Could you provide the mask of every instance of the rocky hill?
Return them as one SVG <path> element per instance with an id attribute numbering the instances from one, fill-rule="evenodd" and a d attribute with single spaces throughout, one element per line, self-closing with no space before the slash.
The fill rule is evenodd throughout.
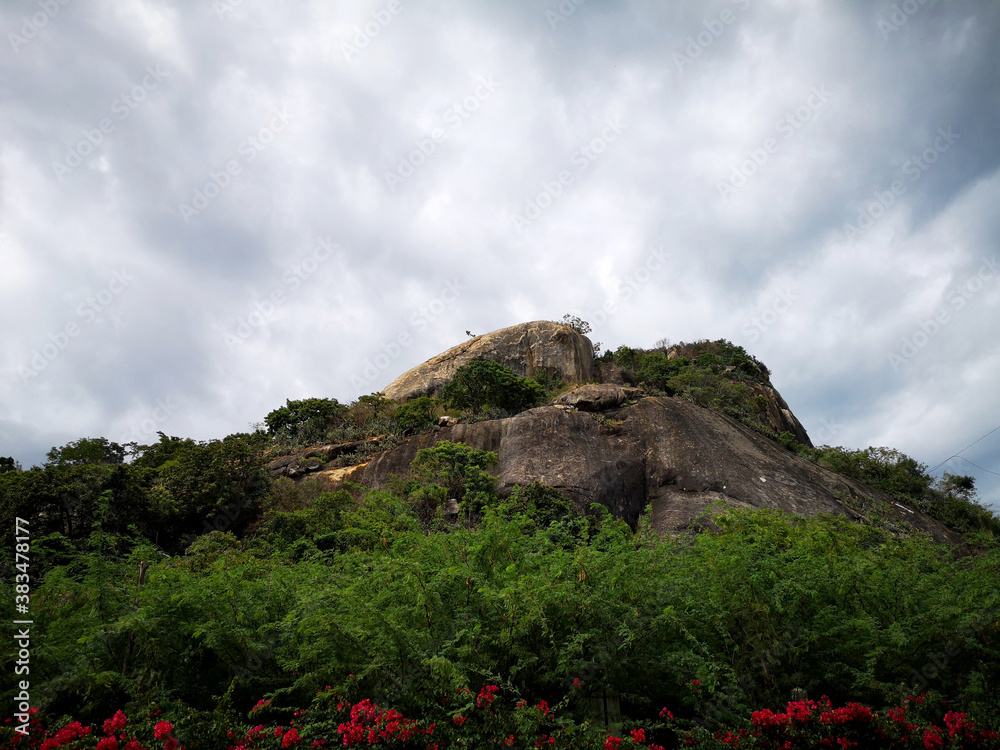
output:
<path id="1" fill-rule="evenodd" d="M 452 378 L 459 367 L 477 359 L 484 359 L 510 366 L 520 377 L 530 377 L 543 372 L 549 377 L 562 379 L 569 386 L 585 383 L 594 379 L 594 348 L 589 339 L 568 326 L 546 321 L 537 321 L 514 326 L 475 337 L 451 348 L 401 375 L 382 390 L 385 396 L 394 400 L 403 401 L 422 395 L 434 396 Z"/>
<path id="2" fill-rule="evenodd" d="M 392 475 L 404 474 L 419 450 L 447 440 L 498 453 L 497 479 L 501 495 L 517 486 L 537 482 L 558 489 L 584 512 L 595 502 L 634 525 L 647 506 L 651 506 L 653 527 L 665 534 L 680 531 L 702 520 L 713 503 L 778 509 L 800 515 L 831 513 L 857 518 L 874 507 L 885 525 L 903 531 L 910 527 L 930 533 L 936 540 L 960 543 L 961 537 L 937 521 L 862 484 L 799 457 L 771 438 L 730 416 L 678 397 L 652 394 L 629 385 L 622 369 L 609 362 L 595 363 L 591 340 L 566 325 L 537 320 L 472 338 L 399 376 L 383 390 L 386 396 L 398 401 L 438 394 L 460 366 L 478 358 L 506 364 L 523 378 L 543 372 L 571 387 L 552 402 L 506 418 L 465 423 L 451 420 L 433 430 L 414 435 L 354 466 L 326 468 L 323 460 L 336 454 L 336 447 L 315 452 L 308 467 L 335 484 L 348 480 L 370 487 L 384 487 Z M 764 425 L 776 434 L 789 431 L 801 444 L 810 445 L 808 435 L 777 391 L 765 380 L 747 386 L 759 403 Z M 293 461 L 286 458 L 271 465 L 274 473 L 285 473 Z"/>

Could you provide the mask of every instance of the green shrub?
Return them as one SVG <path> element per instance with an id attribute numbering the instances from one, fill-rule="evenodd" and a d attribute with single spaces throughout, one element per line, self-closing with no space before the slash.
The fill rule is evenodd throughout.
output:
<path id="1" fill-rule="evenodd" d="M 270 434 L 275 435 L 282 432 L 293 437 L 298 436 L 309 428 L 314 432 L 323 430 L 337 421 L 347 408 L 335 399 L 325 398 L 311 398 L 302 400 L 286 400 L 286 405 L 270 412 L 264 419 Z"/>
<path id="2" fill-rule="evenodd" d="M 441 396 L 444 401 L 455 408 L 477 412 L 493 409 L 498 409 L 509 414 L 514 414 L 536 406 L 545 399 L 545 389 L 537 381 L 517 376 L 510 367 L 487 360 L 475 360 L 459 368 L 450 382 L 442 389 Z"/>
<path id="3" fill-rule="evenodd" d="M 576 506 L 556 489 L 536 482 L 526 486 L 516 486 L 500 509 L 504 513 L 514 515 L 523 515 L 543 528 L 556 522 L 579 515 Z"/>
<path id="4" fill-rule="evenodd" d="M 401 430 L 406 431 L 419 431 L 431 426 L 436 422 L 435 414 L 438 404 L 435 399 L 425 396 L 420 396 L 401 405 L 396 410 L 395 417 Z"/>

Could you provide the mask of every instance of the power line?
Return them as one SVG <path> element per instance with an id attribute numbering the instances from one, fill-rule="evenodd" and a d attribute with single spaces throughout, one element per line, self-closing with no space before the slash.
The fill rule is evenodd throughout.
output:
<path id="1" fill-rule="evenodd" d="M 962 460 L 983 471 L 1000 477 L 1000 473 L 987 469 L 978 465 L 966 458 L 961 456 L 956 456 Z"/>
<path id="2" fill-rule="evenodd" d="M 1000 429 L 1000 424 L 998 426 L 958 452 L 944 460 L 927 470 L 929 474 L 936 470 L 953 458 L 963 457 L 960 455 L 979 442 Z M 988 472 L 992 474 L 996 472 Z M 969 463 L 973 463 L 970 460 Z M 985 471 L 989 471 L 984 469 L 983 469 Z"/>

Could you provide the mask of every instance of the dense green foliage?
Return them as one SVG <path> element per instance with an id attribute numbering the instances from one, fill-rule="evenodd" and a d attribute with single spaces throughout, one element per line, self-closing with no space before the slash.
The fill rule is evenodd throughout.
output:
<path id="1" fill-rule="evenodd" d="M 762 388 L 770 385 L 770 371 L 741 347 L 725 340 L 711 341 L 706 340 L 650 350 L 634 349 L 623 345 L 604 354 L 598 361 L 616 364 L 630 383 L 653 391 L 679 397 L 729 415 L 757 431 L 774 438 L 779 437 L 765 414 L 768 401 Z"/>
<path id="2" fill-rule="evenodd" d="M 52 466 L 105 465 L 119 465 L 124 462 L 126 451 L 125 447 L 113 442 L 109 442 L 106 438 L 82 438 L 59 448 L 54 447 L 48 452 L 46 464 Z"/>
<path id="3" fill-rule="evenodd" d="M 71 546 L 80 544 L 90 536 L 102 507 L 106 509 L 103 531 L 115 534 L 134 533 L 172 554 L 182 551 L 195 535 L 216 529 L 242 528 L 249 522 L 270 487 L 270 479 L 262 463 L 266 436 L 241 434 L 203 443 L 161 435 L 159 443 L 138 448 L 131 464 L 111 463 L 98 455 L 94 460 L 66 459 L 67 450 L 52 449 L 47 466 L 0 474 L 0 515 L 12 525 L 14 516 L 28 520 L 34 535 L 56 534 Z"/>
<path id="4" fill-rule="evenodd" d="M 400 428 L 405 431 L 418 431 L 431 426 L 436 422 L 436 411 L 439 403 L 434 399 L 427 396 L 421 396 L 400 405 L 394 414 Z"/>
<path id="5" fill-rule="evenodd" d="M 974 477 L 960 476 L 945 473 L 938 481 L 927 472 L 927 467 L 898 450 L 884 447 L 871 447 L 861 450 L 852 450 L 841 447 L 822 446 L 815 448 L 799 444 L 790 433 L 784 433 L 779 437 L 782 445 L 817 464 L 864 483 L 939 520 L 947 526 L 965 535 L 966 542 L 975 547 L 990 547 L 1000 542 L 1000 519 L 977 502 Z"/>
<path id="6" fill-rule="evenodd" d="M 336 399 L 326 398 L 310 398 L 296 401 L 286 400 L 286 405 L 270 412 L 264 420 L 269 432 L 273 435 L 283 432 L 293 437 L 306 430 L 316 431 L 324 429 L 337 421 L 347 407 L 339 403 Z"/>
<path id="7" fill-rule="evenodd" d="M 732 722 L 760 705 L 781 705 L 793 689 L 889 706 L 911 688 L 934 688 L 983 722 L 1000 722 L 994 699 L 1000 679 L 1000 551 L 964 559 L 919 537 L 901 538 L 838 518 L 799 519 L 764 511 L 733 511 L 718 521 L 721 532 L 668 540 L 605 516 L 582 516 L 544 487 L 527 487 L 504 499 L 496 496 L 488 470 L 496 455 L 447 442 L 419 453 L 409 476 L 391 491 L 325 493 L 311 507 L 270 513 L 242 538 L 226 531 L 203 535 L 186 556 L 168 558 L 132 530 L 111 534 L 113 492 L 98 497 L 86 540 L 71 551 L 54 535 L 35 546 L 51 562 L 34 589 L 33 693 L 47 715 L 69 714 L 86 721 L 157 705 L 176 720 L 238 724 L 261 696 L 285 706 L 305 706 L 328 684 L 347 700 L 368 698 L 419 719 L 440 712 L 440 696 L 496 684 L 509 702 L 563 704 L 568 720 L 586 722 L 590 695 L 618 695 L 627 720 L 653 720 L 664 705 L 683 717 Z M 427 499 L 453 497 L 477 510 L 471 521 L 449 521 Z M 167 439 L 142 457 L 160 470 L 191 448 Z M 140 585 L 140 562 L 149 566 Z"/>
<path id="8" fill-rule="evenodd" d="M 625 736 L 623 747 L 644 746 L 624 733 L 639 728 L 666 745 L 678 740 L 659 712 L 668 706 L 677 728 L 743 726 L 745 747 L 808 746 L 826 729 L 801 713 L 772 725 L 745 723 L 753 709 L 785 706 L 793 690 L 887 709 L 907 693 L 931 690 L 984 726 L 1000 727 L 1000 520 L 976 503 L 974 480 L 959 476 L 930 477 L 922 464 L 892 449 L 809 448 L 782 434 L 779 442 L 805 458 L 859 480 L 962 531 L 976 553 L 965 557 L 921 537 L 836 518 L 804 519 L 761 510 L 729 510 L 712 533 L 661 539 L 642 522 L 634 530 L 596 506 L 584 514 L 557 490 L 536 484 L 496 493 L 497 454 L 446 441 L 418 451 L 406 474 L 379 491 L 353 486 L 331 493 L 317 480 L 273 479 L 265 466 L 276 456 L 301 455 L 305 446 L 350 443 L 336 460 L 353 464 L 410 433 L 434 428 L 443 403 L 425 396 L 397 405 L 376 392 L 345 406 L 333 399 L 290 401 L 266 417 L 268 430 L 203 443 L 164 435 L 147 447 L 89 437 L 52 450 L 45 465 L 24 471 L 11 460 L 0 462 L 0 516 L 26 518 L 31 526 L 32 696 L 50 727 L 76 718 L 95 725 L 119 711 L 167 719 L 186 748 L 228 748 L 260 723 L 269 728 L 253 747 L 287 747 L 317 738 L 340 739 L 366 723 L 352 714 L 362 700 L 405 713 L 425 731 L 437 721 L 436 744 L 520 747 L 557 736 L 562 747 L 602 746 L 609 732 Z M 632 383 L 724 411 L 765 432 L 759 389 L 769 383 L 766 368 L 740 348 L 721 340 L 646 351 L 621 348 L 601 359 L 618 363 Z M 461 368 L 443 396 L 468 419 L 517 412 L 550 397 L 562 383 L 522 378 L 497 363 L 474 362 Z M 606 728 L 593 703 L 606 699 L 622 708 Z M 138 720 L 128 726 L 149 747 L 155 730 Z M 429 735 L 396 740 L 392 747 L 428 747 Z M 710 733 L 696 729 L 690 741 L 719 747 Z M 13 673 L 13 652 L 4 650 L 0 668 Z M 6 571 L 3 592 L 12 600 L 13 572 Z M 11 681 L 0 697 L 12 703 Z"/>
<path id="9" fill-rule="evenodd" d="M 441 391 L 441 398 L 451 406 L 474 413 L 481 413 L 496 410 L 509 415 L 540 405 L 546 396 L 545 388 L 536 380 L 517 376 L 510 367 L 488 360 L 475 360 L 460 367 Z"/>

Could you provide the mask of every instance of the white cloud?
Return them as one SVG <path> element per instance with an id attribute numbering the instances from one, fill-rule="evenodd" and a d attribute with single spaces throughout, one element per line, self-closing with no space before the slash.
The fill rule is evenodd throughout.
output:
<path id="1" fill-rule="evenodd" d="M 528 4 L 418 5 L 375 1 L 343 8 L 318 1 L 273 4 L 244 0 L 224 14 L 168 0 L 64 5 L 34 39 L 0 50 L 7 81 L 0 114 L 8 125 L 0 155 L 0 245 L 5 250 L 0 307 L 10 324 L 2 341 L 0 452 L 32 464 L 50 447 L 84 435 L 129 433 L 169 397 L 176 406 L 162 425 L 170 433 L 208 439 L 243 429 L 291 396 L 355 397 L 359 374 L 403 332 L 413 337 L 373 378 L 371 389 L 466 337 L 524 320 L 590 313 L 612 298 L 618 310 L 594 329 L 604 347 L 723 336 L 745 345 L 772 368 L 775 382 L 810 431 L 853 447 L 889 443 L 933 464 L 995 427 L 1000 402 L 989 380 L 999 360 L 995 330 L 1000 284 L 986 283 L 897 371 L 887 358 L 998 249 L 996 111 L 1000 89 L 993 67 L 1000 12 L 990 5 L 925 7 L 886 39 L 876 25 L 892 5 L 721 1 L 706 5 L 587 3 L 553 28 L 541 7 Z M 224 339 L 274 288 L 291 292 L 282 275 L 322 236 L 339 243 L 342 251 L 294 290 L 263 326 L 231 352 Z M 88 326 L 43 370 L 24 383 L 17 368 L 74 319 Z M 122 266 L 135 271 L 135 285 L 85 322 L 74 311 Z M 855 241 L 845 241 L 843 229 L 899 179 L 907 188 Z M 61 182 L 52 169 L 106 117 L 116 126 Z M 187 223 L 178 212 L 232 160 L 240 171 Z M 906 168 L 948 126 L 961 136 L 914 180 Z M 158 64 L 170 74 L 121 119 L 115 105 Z M 395 190 L 385 177 L 437 129 L 443 137 Z M 769 140 L 776 144 L 727 200 L 717 189 Z M 652 249 L 662 247 L 670 261 L 641 285 L 621 286 Z M 439 314 L 422 313 L 450 279 L 467 288 Z M 1000 471 L 1000 443 L 996 437 L 976 446 L 975 463 Z M 0 9 L 0 27 L 17 34 L 31 1 Z M 521 233 L 511 219 L 539 200 L 548 203 Z M 970 468 L 991 500 L 1000 494 L 996 476 Z M 700 38 L 701 55 L 678 67 L 689 38 Z M 540 197 L 563 170 L 573 178 L 554 196 Z M 625 123 L 614 139 L 599 144 L 610 117 Z M 282 131 L 265 132 L 283 107 L 292 117 Z M 817 107 L 815 88 L 832 94 Z M 483 78 L 499 84 L 484 97 Z"/>

